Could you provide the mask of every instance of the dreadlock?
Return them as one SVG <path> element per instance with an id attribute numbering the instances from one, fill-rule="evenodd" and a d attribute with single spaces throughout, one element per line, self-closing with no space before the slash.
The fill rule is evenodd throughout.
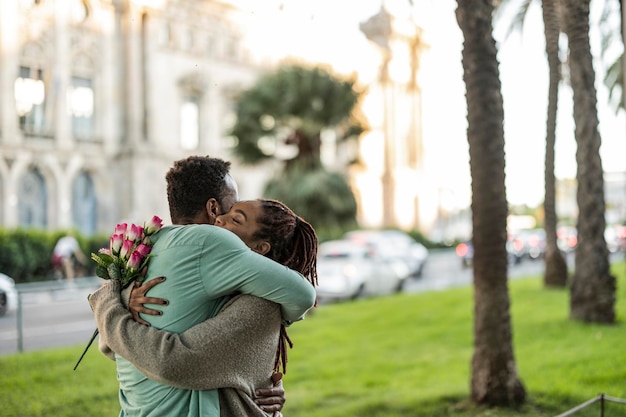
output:
<path id="1" fill-rule="evenodd" d="M 207 156 L 190 156 L 190 157 L 176 161 L 173 167 L 166 173 L 167 193 L 171 219 L 174 224 L 180 223 L 182 219 L 194 217 L 200 211 L 204 210 L 208 199 L 215 198 L 221 203 L 227 188 L 225 179 L 230 169 L 230 162 Z"/>
<path id="2" fill-rule="evenodd" d="M 266 256 L 302 274 L 313 286 L 317 286 L 317 255 L 318 239 L 315 231 L 310 224 L 298 216 L 282 202 L 269 199 L 258 199 L 262 209 L 261 217 L 257 219 L 258 229 L 254 236 L 258 239 L 266 240 L 270 243 L 271 249 Z M 293 344 L 288 335 L 285 326 L 281 325 L 279 341 L 274 369 L 277 372 L 282 364 L 283 373 L 286 373 L 287 357 L 287 345 L 292 348 Z"/>

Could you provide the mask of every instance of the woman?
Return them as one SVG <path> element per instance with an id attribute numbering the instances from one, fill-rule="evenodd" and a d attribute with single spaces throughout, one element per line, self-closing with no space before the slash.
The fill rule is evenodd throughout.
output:
<path id="1" fill-rule="evenodd" d="M 148 377 L 162 383 L 185 389 L 203 390 L 227 387 L 219 390 L 220 416 L 267 416 L 254 402 L 254 388 L 268 388 L 271 373 L 281 365 L 286 370 L 286 345 L 291 343 L 283 327 L 278 305 L 260 298 L 244 295 L 235 296 L 222 310 L 219 315 L 178 334 L 161 331 L 134 323 L 131 315 L 120 302 L 119 287 L 111 282 L 89 298 L 95 314 L 101 338 L 111 349 L 127 359 Z M 316 259 L 318 241 L 314 229 L 283 204 L 273 200 L 256 200 L 236 203 L 228 213 L 217 218 L 215 225 L 228 229 L 238 235 L 251 249 L 301 273 L 314 286 L 317 282 Z M 140 296 L 134 296 L 131 305 L 146 303 L 165 305 L 166 300 Z M 146 314 L 160 314 L 140 306 L 134 310 Z M 158 346 L 147 350 L 145 346 Z"/>

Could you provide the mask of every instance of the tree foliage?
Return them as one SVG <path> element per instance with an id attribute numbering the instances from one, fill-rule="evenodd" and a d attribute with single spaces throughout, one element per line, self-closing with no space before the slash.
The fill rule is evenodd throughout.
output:
<path id="1" fill-rule="evenodd" d="M 356 227 L 357 204 L 353 194 L 348 184 L 340 174 L 332 173 L 321 168 L 304 174 L 298 169 L 294 169 L 285 176 L 271 180 L 267 185 L 264 193 L 266 197 L 272 198 L 282 201 L 297 212 L 301 216 L 309 221 L 316 229 L 320 238 L 327 234 L 331 237 L 336 237 L 346 231 Z"/>
<path id="2" fill-rule="evenodd" d="M 320 133 L 326 129 L 334 129 L 338 142 L 356 138 L 364 131 L 365 126 L 356 112 L 356 106 L 361 94 L 356 91 L 356 79 L 341 79 L 322 67 L 308 67 L 291 64 L 280 67 L 275 71 L 262 76 L 254 86 L 241 94 L 236 103 L 236 122 L 230 134 L 238 139 L 234 152 L 244 163 L 257 163 L 265 159 L 278 157 L 275 151 L 284 144 L 297 146 L 298 152 L 292 159 L 310 159 L 313 169 L 319 165 Z"/>

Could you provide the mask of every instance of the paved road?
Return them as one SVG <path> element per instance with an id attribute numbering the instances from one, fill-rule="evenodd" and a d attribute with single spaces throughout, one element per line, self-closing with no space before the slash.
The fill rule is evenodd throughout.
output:
<path id="1" fill-rule="evenodd" d="M 435 291 L 460 286 L 472 284 L 472 268 L 463 268 L 460 261 L 455 254 L 453 250 L 434 250 L 430 251 L 429 257 L 421 278 L 412 280 L 405 286 L 405 291 L 410 292 Z M 510 280 L 511 279 L 527 276 L 531 276 L 542 274 L 544 269 L 544 264 L 542 260 L 530 260 L 526 259 L 517 264 L 510 264 L 508 272 Z M 573 255 L 566 260 L 573 268 Z"/>
<path id="2" fill-rule="evenodd" d="M 98 287 L 93 285 L 87 285 L 83 287 L 72 287 L 51 291 L 21 294 L 22 304 L 22 345 L 23 351 L 29 351 L 56 347 L 60 347 L 87 342 L 95 329 L 95 324 L 91 310 L 87 301 L 87 295 Z M 15 312 L 0 318 L 0 355 L 18 352 L 19 341 L 18 336 L 18 316 Z"/>

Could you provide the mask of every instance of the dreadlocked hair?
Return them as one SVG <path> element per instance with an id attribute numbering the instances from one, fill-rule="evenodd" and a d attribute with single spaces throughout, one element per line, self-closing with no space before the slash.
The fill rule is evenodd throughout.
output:
<path id="1" fill-rule="evenodd" d="M 199 211 L 204 210 L 207 200 L 214 198 L 221 202 L 225 194 L 227 186 L 225 179 L 230 169 L 230 162 L 207 156 L 192 156 L 174 162 L 174 166 L 166 173 L 167 195 L 171 218 L 173 223 L 179 223 L 182 219 L 194 217 Z"/>
<path id="2" fill-rule="evenodd" d="M 298 216 L 282 202 L 269 199 L 258 199 L 262 209 L 262 215 L 257 219 L 258 229 L 254 236 L 255 238 L 269 241 L 271 248 L 266 256 L 302 274 L 313 286 L 317 286 L 317 259 L 318 239 L 315 231 L 310 224 Z M 274 369 L 278 371 L 281 365 L 285 374 L 287 363 L 287 347 L 292 348 L 293 344 L 287 333 L 285 326 L 281 325 L 279 341 Z"/>

